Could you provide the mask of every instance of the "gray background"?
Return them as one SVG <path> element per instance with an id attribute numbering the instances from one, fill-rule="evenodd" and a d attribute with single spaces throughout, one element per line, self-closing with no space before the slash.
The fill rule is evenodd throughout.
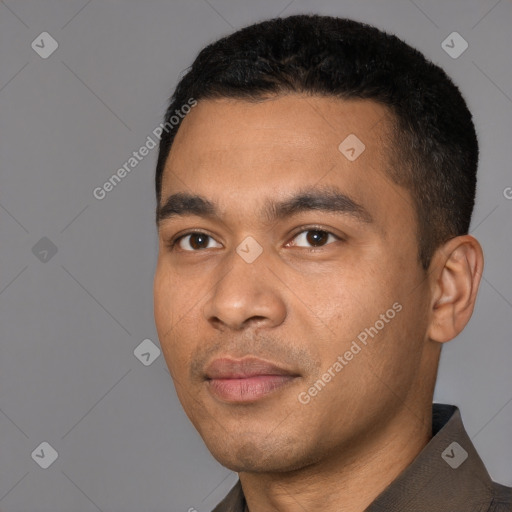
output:
<path id="1" fill-rule="evenodd" d="M 93 197 L 93 188 L 101 186 L 144 142 L 161 120 L 167 101 L 180 75 L 204 45 L 237 28 L 264 18 L 308 12 L 345 16 L 370 23 L 397 34 L 442 66 L 461 88 L 473 112 L 481 144 L 479 190 L 472 230 L 484 246 L 486 265 L 475 314 L 464 334 L 444 347 L 435 400 L 459 405 L 469 433 L 494 479 L 512 485 L 512 392 L 511 359 L 512 275 L 510 268 L 512 198 L 511 150 L 512 116 L 510 0 L 397 1 L 275 1 L 185 0 L 181 1 L 5 0 L 0 2 L 0 327 L 0 508 L 3 512 L 186 511 L 193 507 L 200 512 L 211 510 L 238 478 L 212 458 L 180 407 L 162 354 L 146 367 L 133 353 L 142 341 L 149 338 L 158 347 L 152 307 L 152 281 L 158 248 L 154 221 L 154 150 L 101 201 Z M 440 44 L 455 30 L 470 44 L 467 50 L 454 60 Z M 44 60 L 32 47 L 44 31 L 58 41 L 58 49 Z M 50 454 L 40 443 L 49 442 L 59 456 L 46 470 L 37 463 Z M 50 247 L 48 238 L 58 251 L 42 253 Z"/>

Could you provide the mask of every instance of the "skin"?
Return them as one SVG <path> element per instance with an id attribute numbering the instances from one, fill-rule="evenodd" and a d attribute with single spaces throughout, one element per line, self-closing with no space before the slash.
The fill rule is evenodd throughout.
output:
<path id="1" fill-rule="evenodd" d="M 164 170 L 162 200 L 177 192 L 197 193 L 219 204 L 220 220 L 191 215 L 163 220 L 159 226 L 159 254 L 154 279 L 154 315 L 160 343 L 183 408 L 216 460 L 239 475 L 250 512 L 339 511 L 340 503 L 347 512 L 364 510 L 412 461 L 431 438 L 431 406 L 441 346 L 464 328 L 472 313 L 483 265 L 482 249 L 471 235 L 455 237 L 436 250 L 427 273 L 419 263 L 416 215 L 410 194 L 387 178 L 386 170 L 393 147 L 386 144 L 391 115 L 384 106 L 368 100 L 346 100 L 290 94 L 255 103 L 231 99 L 202 100 L 185 118 L 177 134 Z M 252 403 L 229 403 L 212 396 L 204 379 L 204 365 L 221 356 L 240 358 L 251 354 L 294 371 L 299 376 L 284 387 Z M 282 201 L 301 188 L 335 187 L 368 210 L 373 222 L 362 222 L 350 214 L 312 210 L 270 223 L 260 212 L 265 200 Z M 307 391 L 350 346 L 359 333 L 374 324 L 396 302 L 403 307 L 307 405 L 298 400 L 299 393 Z M 367 147 L 355 161 L 349 161 L 337 147 L 350 134 L 355 134 Z M 249 264 L 235 250 L 248 235 L 255 239 L 264 252 Z M 171 251 L 166 242 L 187 234 L 194 229 L 209 235 L 203 249 L 192 236 L 184 236 Z M 315 248 L 311 232 L 319 229 L 334 234 Z"/>

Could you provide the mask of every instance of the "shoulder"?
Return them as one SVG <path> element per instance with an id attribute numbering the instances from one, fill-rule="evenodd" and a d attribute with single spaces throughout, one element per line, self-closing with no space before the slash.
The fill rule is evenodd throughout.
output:
<path id="1" fill-rule="evenodd" d="M 512 488 L 492 481 L 493 488 L 493 492 L 494 496 L 490 507 L 488 512 L 510 512 L 512 509 Z"/>

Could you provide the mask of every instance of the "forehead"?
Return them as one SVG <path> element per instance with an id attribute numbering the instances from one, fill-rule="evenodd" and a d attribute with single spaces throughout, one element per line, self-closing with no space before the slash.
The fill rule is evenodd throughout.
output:
<path id="1" fill-rule="evenodd" d="M 175 138 L 175 143 L 179 143 L 190 129 L 195 133 L 208 132 L 215 127 L 223 130 L 209 134 L 220 141 L 227 132 L 236 138 L 244 136 L 242 130 L 261 131 L 259 139 L 264 139 L 267 130 L 279 132 L 282 140 L 295 139 L 299 136 L 315 139 L 315 135 L 329 131 L 338 138 L 348 129 L 352 127 L 359 130 L 362 137 L 374 128 L 377 122 L 390 115 L 388 107 L 372 100 L 356 99 L 345 100 L 329 96 L 310 96 L 299 94 L 287 94 L 254 101 L 229 98 L 208 99 L 200 100 L 185 118 L 181 125 Z"/>
<path id="2" fill-rule="evenodd" d="M 397 194 L 397 186 L 390 181 L 387 173 L 390 149 L 387 136 L 390 131 L 392 115 L 386 107 L 371 100 L 343 100 L 331 97 L 310 96 L 292 94 L 253 102 L 236 99 L 216 99 L 200 100 L 183 121 L 174 140 L 164 171 L 162 186 L 162 200 L 178 192 L 196 193 L 222 203 L 239 201 L 239 206 L 261 203 L 271 197 L 285 196 L 294 189 L 332 184 L 362 204 L 372 203 L 368 210 L 387 209 L 383 201 L 387 193 L 392 196 Z M 388 208 L 397 208 L 396 198 L 388 203 Z M 406 198 L 403 189 L 398 197 Z M 410 204 L 403 204 L 402 208 L 410 208 Z"/>
<path id="3" fill-rule="evenodd" d="M 344 154 L 340 149 L 340 144 L 350 136 L 349 141 L 355 141 L 359 146 L 355 148 L 358 153 L 364 147 L 361 160 L 376 166 L 386 158 L 385 137 L 389 130 L 391 116 L 387 107 L 370 100 L 342 100 L 332 97 L 310 96 L 292 94 L 285 96 L 278 96 L 256 102 L 228 98 L 200 100 L 182 122 L 173 142 L 163 177 L 163 190 L 172 175 L 168 170 L 178 171 L 185 165 L 189 175 L 197 169 L 204 173 L 210 170 L 226 172 L 230 169 L 240 175 L 247 167 L 252 167 L 253 174 L 263 173 L 265 164 L 274 166 L 275 170 L 284 173 L 287 167 L 296 170 L 304 165 L 310 168 L 312 163 L 319 168 L 327 163 L 343 165 L 349 152 Z M 350 167 L 359 167 L 355 160 Z"/>

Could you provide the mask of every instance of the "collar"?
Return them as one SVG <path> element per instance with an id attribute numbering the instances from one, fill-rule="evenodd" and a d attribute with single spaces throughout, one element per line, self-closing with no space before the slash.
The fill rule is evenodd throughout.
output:
<path id="1" fill-rule="evenodd" d="M 485 467 L 464 428 L 459 410 L 456 406 L 443 404 L 433 404 L 433 437 L 407 468 L 386 488 L 382 491 L 366 510 L 366 512 L 411 512 L 451 512 L 488 511 L 493 501 L 497 484 L 493 483 Z M 212 512 L 244 512 L 246 504 L 240 480 L 236 484 L 221 503 Z"/>

